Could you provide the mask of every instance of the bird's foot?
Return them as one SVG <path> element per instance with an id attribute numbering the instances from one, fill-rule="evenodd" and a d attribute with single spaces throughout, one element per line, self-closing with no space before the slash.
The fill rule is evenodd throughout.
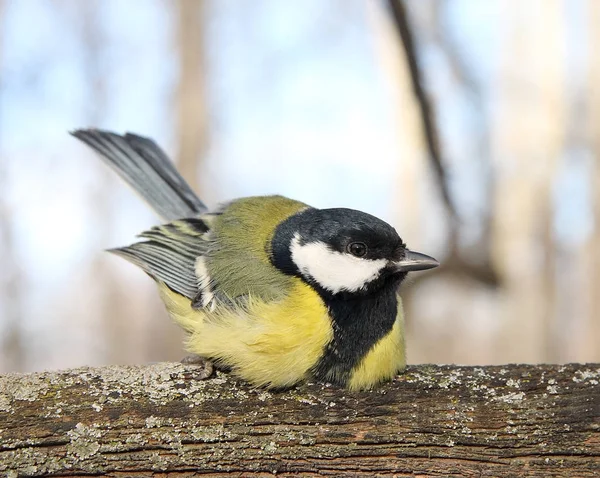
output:
<path id="1" fill-rule="evenodd" d="M 215 369 L 213 362 L 212 362 L 205 358 L 195 354 L 190 354 L 182 359 L 181 362 L 183 364 L 190 365 L 194 365 L 198 367 L 198 375 L 195 377 L 200 380 L 204 380 L 209 378 L 212 376 Z"/>

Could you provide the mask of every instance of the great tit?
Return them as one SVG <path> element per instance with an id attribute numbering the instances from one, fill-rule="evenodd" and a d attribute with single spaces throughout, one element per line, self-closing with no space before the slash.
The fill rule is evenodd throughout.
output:
<path id="1" fill-rule="evenodd" d="M 391 379 L 405 367 L 405 353 L 403 315 L 398 289 L 408 272 L 430 269 L 440 265 L 432 257 L 409 250 L 391 225 L 367 213 L 345 208 L 318 209 L 282 196 L 262 196 L 236 199 L 210 212 L 181 176 L 162 149 L 151 139 L 128 133 L 124 135 L 93 129 L 80 129 L 71 133 L 94 150 L 168 222 L 140 234 L 141 241 L 128 246 L 109 250 L 138 266 L 155 280 L 171 318 L 187 332 L 187 351 L 222 366 L 256 386 L 283 389 L 308 379 L 335 384 L 352 390 L 369 389 L 379 382 Z"/>

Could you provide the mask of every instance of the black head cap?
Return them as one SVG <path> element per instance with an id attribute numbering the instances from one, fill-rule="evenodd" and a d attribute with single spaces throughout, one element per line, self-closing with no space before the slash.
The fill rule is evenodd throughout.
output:
<path id="1" fill-rule="evenodd" d="M 351 209 L 339 208 L 323 210 L 308 208 L 288 218 L 277 227 L 271 245 L 271 259 L 273 264 L 284 273 L 299 276 L 318 289 L 334 294 L 364 294 L 378 288 L 391 277 L 399 284 L 409 270 L 416 270 L 434 267 L 438 263 L 428 256 L 411 254 L 409 262 L 404 261 L 411 253 L 392 226 L 372 215 Z M 425 258 L 431 261 L 426 265 L 417 262 Z"/>

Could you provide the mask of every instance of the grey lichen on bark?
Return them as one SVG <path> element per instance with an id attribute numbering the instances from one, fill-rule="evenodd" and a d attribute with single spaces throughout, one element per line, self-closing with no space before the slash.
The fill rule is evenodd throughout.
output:
<path id="1" fill-rule="evenodd" d="M 600 364 L 542 365 L 514 365 L 487 367 L 413 366 L 391 383 L 367 392 L 351 392 L 320 384 L 306 384 L 288 391 L 273 392 L 255 388 L 222 374 L 208 380 L 197 380 L 202 371 L 190 365 L 159 364 L 135 367 L 113 366 L 31 374 L 11 374 L 0 376 L 0 473 L 11 476 L 102 474 L 108 476 L 193 475 L 196 471 L 215 474 L 237 472 L 258 475 L 266 473 L 339 476 L 406 475 L 573 476 L 598 476 L 600 472 Z"/>

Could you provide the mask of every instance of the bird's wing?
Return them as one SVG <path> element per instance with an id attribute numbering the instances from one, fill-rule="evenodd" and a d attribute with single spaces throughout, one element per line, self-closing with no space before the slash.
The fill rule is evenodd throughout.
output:
<path id="1" fill-rule="evenodd" d="M 141 268 L 156 281 L 164 283 L 172 290 L 188 298 L 193 302 L 201 302 L 201 296 L 209 293 L 210 284 L 203 283 L 196 273 L 198 260 L 202 258 L 211 248 L 213 244 L 210 229 L 210 215 L 205 215 L 198 218 L 182 219 L 149 229 L 138 236 L 146 240 L 128 246 L 109 250 Z"/>
<path id="2" fill-rule="evenodd" d="M 190 299 L 194 308 L 212 308 L 216 305 L 235 308 L 245 305 L 250 298 L 266 301 L 278 300 L 286 296 L 294 282 L 294 277 L 283 273 L 274 267 L 270 261 L 268 249 L 270 238 L 277 225 L 292 213 L 307 207 L 303 203 L 276 196 L 266 196 L 238 199 L 223 205 L 217 210 L 193 218 L 181 219 L 151 229 L 139 235 L 145 240 L 126 247 L 110 250 L 138 266 L 157 281 L 163 283 L 173 291 Z"/>

